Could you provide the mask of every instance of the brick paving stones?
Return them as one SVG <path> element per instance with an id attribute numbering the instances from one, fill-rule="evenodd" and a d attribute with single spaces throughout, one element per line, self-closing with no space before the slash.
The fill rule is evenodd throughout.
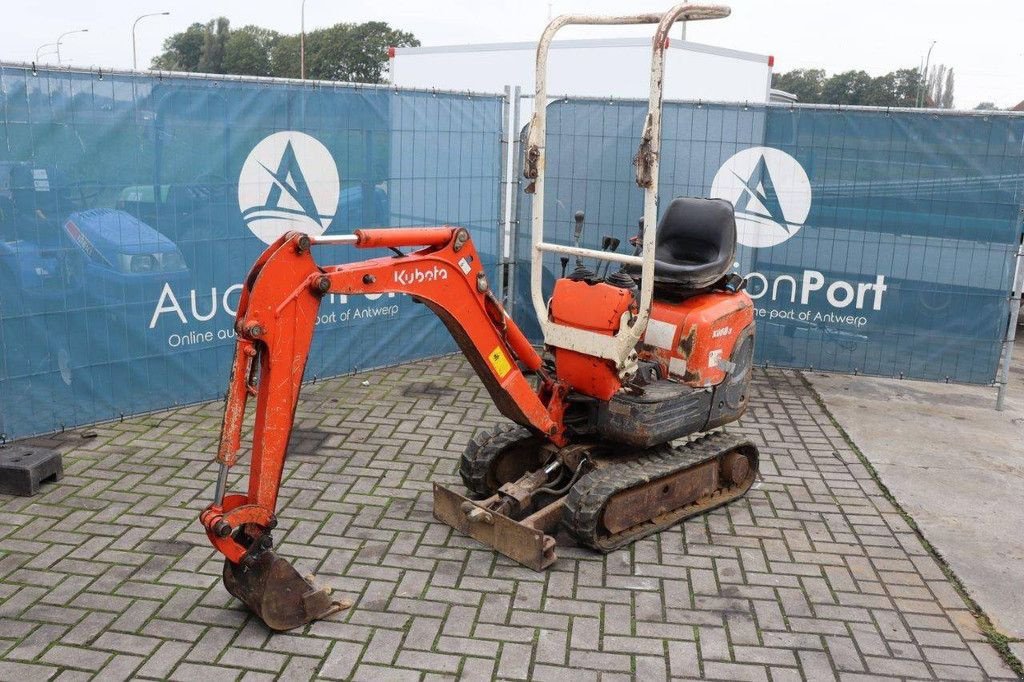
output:
<path id="1" fill-rule="evenodd" d="M 457 485 L 458 456 L 474 430 L 501 419 L 462 357 L 448 357 L 316 383 L 304 389 L 281 497 L 276 546 L 304 572 L 313 572 L 357 604 L 342 616 L 288 634 L 271 634 L 219 585 L 220 566 L 197 523 L 197 512 L 207 503 L 217 471 L 211 457 L 219 430 L 220 404 L 204 404 L 37 439 L 64 452 L 65 479 L 33 499 L 0 496 L 0 680 L 73 679 L 77 677 L 228 680 L 264 678 L 385 680 L 426 678 L 574 680 L 598 679 L 847 680 L 914 677 L 950 679 L 1013 678 L 941 571 L 794 373 L 772 370 L 756 373 L 750 414 L 732 428 L 761 443 L 764 480 L 742 500 L 606 557 L 565 545 L 555 566 L 543 575 L 518 566 L 432 520 L 431 482 Z M 244 460 L 231 486 L 244 486 Z"/>

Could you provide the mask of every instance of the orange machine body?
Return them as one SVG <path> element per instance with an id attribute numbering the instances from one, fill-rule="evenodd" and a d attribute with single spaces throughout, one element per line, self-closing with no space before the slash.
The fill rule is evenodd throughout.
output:
<path id="1" fill-rule="evenodd" d="M 560 324 L 609 336 L 614 335 L 619 329 L 625 316 L 636 304 L 632 291 L 604 283 L 591 283 L 562 278 L 556 281 L 550 303 L 550 314 L 553 321 Z M 610 399 L 622 386 L 613 362 L 562 348 L 554 348 L 554 355 L 558 378 L 580 393 L 604 400 Z"/>
<path id="2" fill-rule="evenodd" d="M 745 291 L 732 293 L 719 291 L 691 296 L 678 302 L 656 301 L 652 307 L 651 316 L 639 350 L 640 359 L 656 361 L 664 368 L 666 376 L 697 388 L 717 385 L 725 379 L 733 351 L 745 334 L 751 334 L 754 310 L 752 301 Z"/>
<path id="3" fill-rule="evenodd" d="M 750 333 L 754 310 L 752 300 L 745 292 L 716 291 L 687 297 L 680 301 L 655 300 L 647 329 L 638 351 L 639 359 L 658 363 L 663 376 L 697 388 L 719 385 L 725 378 L 733 351 L 745 333 Z M 636 306 L 634 294 L 631 290 L 608 285 L 562 278 L 556 281 L 550 304 L 551 319 L 560 324 L 606 335 L 614 335 Z M 623 385 L 614 366 L 610 361 L 561 348 L 554 348 L 557 377 L 576 391 L 603 400 L 609 400 Z"/>

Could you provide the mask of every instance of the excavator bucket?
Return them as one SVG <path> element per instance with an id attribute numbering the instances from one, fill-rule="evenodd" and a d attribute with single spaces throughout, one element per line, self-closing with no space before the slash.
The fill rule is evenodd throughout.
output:
<path id="1" fill-rule="evenodd" d="M 311 576 L 305 578 L 288 562 L 271 550 L 264 550 L 246 567 L 225 560 L 223 575 L 224 583 L 228 591 L 243 602 L 273 630 L 280 631 L 289 630 L 329 616 L 351 606 L 351 602 L 344 600 L 331 600 L 329 588 L 316 586 Z"/>

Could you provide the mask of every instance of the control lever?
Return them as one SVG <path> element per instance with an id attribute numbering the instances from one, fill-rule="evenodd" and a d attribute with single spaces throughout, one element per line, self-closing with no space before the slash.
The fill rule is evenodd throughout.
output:
<path id="1" fill-rule="evenodd" d="M 574 216 L 575 223 L 574 232 L 574 245 L 577 249 L 581 247 L 581 240 L 584 224 L 584 220 L 585 216 L 583 211 L 577 211 Z M 576 269 L 582 269 L 583 267 L 582 257 L 578 255 L 576 257 Z"/>
<path id="2" fill-rule="evenodd" d="M 644 219 L 642 216 L 638 222 L 638 232 L 636 236 L 629 239 L 630 244 L 634 246 L 634 256 L 641 256 L 643 246 L 644 224 Z"/>
<path id="3" fill-rule="evenodd" d="M 568 256 L 561 256 L 559 260 L 561 265 L 561 277 L 564 278 L 566 274 L 567 265 L 570 260 Z"/>
<path id="4" fill-rule="evenodd" d="M 602 239 L 602 244 L 601 248 L 602 252 L 612 252 L 616 251 L 621 242 L 618 238 L 606 234 Z M 610 261 L 604 261 L 598 265 L 597 274 L 598 279 L 603 279 L 603 276 L 601 272 L 601 266 L 604 265 L 604 273 L 607 274 L 610 266 Z"/>

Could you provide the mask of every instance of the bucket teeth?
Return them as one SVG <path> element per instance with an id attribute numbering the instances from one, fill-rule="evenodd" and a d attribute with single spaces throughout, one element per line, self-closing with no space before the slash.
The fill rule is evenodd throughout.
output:
<path id="1" fill-rule="evenodd" d="M 316 586 L 312 576 L 305 578 L 288 562 L 271 550 L 264 550 L 243 566 L 226 560 L 223 572 L 224 583 L 229 592 L 240 600 L 272 630 L 280 631 L 289 630 L 329 616 L 351 606 L 351 601 L 330 599 L 330 588 Z"/>

